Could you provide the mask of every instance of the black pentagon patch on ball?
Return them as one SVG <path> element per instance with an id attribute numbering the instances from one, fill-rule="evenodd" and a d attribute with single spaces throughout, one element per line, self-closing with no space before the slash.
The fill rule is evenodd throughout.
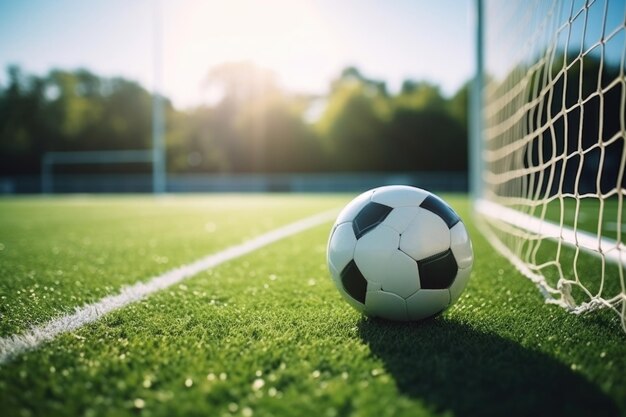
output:
<path id="1" fill-rule="evenodd" d="M 383 221 L 394 208 L 375 202 L 370 202 L 360 211 L 353 221 L 353 230 L 357 239 L 361 237 L 366 233 L 375 227 Z"/>
<path id="2" fill-rule="evenodd" d="M 446 251 L 417 262 L 419 271 L 421 287 L 423 289 L 446 289 L 450 287 L 454 280 L 458 271 L 458 265 L 451 250 Z"/>
<path id="3" fill-rule="evenodd" d="M 420 207 L 432 212 L 442 218 L 449 228 L 451 228 L 459 222 L 460 220 L 459 216 L 442 200 L 434 195 L 429 195 L 420 205 Z"/>
<path id="4" fill-rule="evenodd" d="M 343 270 L 340 275 L 343 286 L 346 292 L 357 301 L 363 304 L 365 303 L 367 284 L 366 280 L 358 268 L 354 260 L 352 260 Z"/>

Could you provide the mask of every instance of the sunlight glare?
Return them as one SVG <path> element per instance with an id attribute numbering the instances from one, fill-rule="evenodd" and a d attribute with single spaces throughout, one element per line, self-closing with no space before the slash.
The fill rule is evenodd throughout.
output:
<path id="1" fill-rule="evenodd" d="M 259 2 L 243 0 L 225 1 L 169 3 L 165 5 L 165 13 L 172 22 L 164 27 L 164 72 L 166 89 L 177 95 L 195 95 L 202 94 L 206 97 L 210 93 L 203 90 L 197 80 L 203 80 L 212 67 L 228 61 L 250 61 L 275 72 L 280 83 L 287 88 L 302 91 L 320 91 L 329 80 L 319 80 L 320 70 L 329 72 L 333 70 L 338 52 L 337 43 L 315 9 L 313 3 L 282 0 Z"/>

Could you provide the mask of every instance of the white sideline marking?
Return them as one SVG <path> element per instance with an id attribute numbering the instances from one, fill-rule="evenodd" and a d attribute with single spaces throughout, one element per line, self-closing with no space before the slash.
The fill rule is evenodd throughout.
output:
<path id="1" fill-rule="evenodd" d="M 74 313 L 61 316 L 41 325 L 33 327 L 24 333 L 0 338 L 0 364 L 6 363 L 13 357 L 27 350 L 35 349 L 42 344 L 53 339 L 59 334 L 72 331 L 97 320 L 108 313 L 140 300 L 153 293 L 166 288 L 203 271 L 244 255 L 287 237 L 332 220 L 336 217 L 338 210 L 331 210 L 303 219 L 253 238 L 241 244 L 231 247 L 188 264 L 151 278 L 146 282 L 141 282 L 122 288 L 120 292 L 114 295 L 107 296 L 96 302 L 76 308 Z"/>
<path id="2" fill-rule="evenodd" d="M 594 234 L 580 230 L 574 230 L 564 226 L 562 228 L 557 224 L 505 207 L 495 203 L 484 200 L 479 200 L 476 204 L 477 211 L 489 217 L 503 221 L 512 225 L 520 229 L 528 231 L 536 235 L 563 242 L 565 244 L 574 248 L 578 247 L 587 252 L 598 256 L 602 256 L 608 261 L 626 266 L 626 254 L 623 255 L 624 247 L 621 243 L 611 239 L 600 237 Z"/>

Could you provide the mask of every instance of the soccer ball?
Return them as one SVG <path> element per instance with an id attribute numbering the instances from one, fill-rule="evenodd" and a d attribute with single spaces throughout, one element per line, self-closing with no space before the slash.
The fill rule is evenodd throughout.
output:
<path id="1" fill-rule="evenodd" d="M 385 186 L 368 191 L 355 198 L 341 211 L 331 231 L 327 251 L 327 261 L 334 283 L 343 297 L 358 311 L 371 316 L 400 321 L 420 320 L 442 312 L 457 300 L 468 282 L 473 262 L 473 252 L 471 242 L 465 227 L 457 214 L 441 199 L 428 191 L 408 186 Z"/>

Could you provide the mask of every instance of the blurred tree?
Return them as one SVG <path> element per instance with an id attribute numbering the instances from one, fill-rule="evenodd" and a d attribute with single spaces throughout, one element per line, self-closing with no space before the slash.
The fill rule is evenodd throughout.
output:
<path id="1" fill-rule="evenodd" d="M 96 138 L 90 138 L 89 142 L 79 143 L 85 132 L 95 126 L 100 129 L 106 128 L 102 120 L 103 104 L 99 91 L 99 79 L 84 70 L 73 72 L 54 70 L 44 79 L 48 99 L 46 105 L 57 121 L 57 143 L 49 143 L 57 150 L 78 149 L 93 146 Z"/>
<path id="2" fill-rule="evenodd" d="M 215 139 L 214 129 L 216 124 L 214 108 L 205 106 L 201 106 L 182 112 L 171 112 L 167 122 L 168 133 L 167 138 L 167 148 L 168 168 L 170 172 L 225 172 L 230 171 L 229 160 L 225 155 L 223 147 L 219 145 Z"/>
<path id="3" fill-rule="evenodd" d="M 221 150 L 221 157 L 227 159 L 227 163 L 214 165 L 217 170 L 229 170 L 237 172 L 286 172 L 309 171 L 320 167 L 322 158 L 320 145 L 303 119 L 303 113 L 306 109 L 303 99 L 286 93 L 280 89 L 273 73 L 248 62 L 235 62 L 221 65 L 212 70 L 207 78 L 207 85 L 219 91 L 221 98 L 212 110 L 211 127 L 203 134 L 207 141 L 212 141 L 216 148 Z"/>
<path id="4" fill-rule="evenodd" d="M 101 78 L 83 69 L 72 71 L 52 70 L 45 77 L 27 76 L 17 67 L 9 67 L 9 84 L 0 94 L 0 170 L 2 174 L 37 173 L 40 167 L 42 155 L 49 151 L 148 149 L 151 143 L 151 95 L 137 83 L 120 78 Z M 172 112 L 171 104 L 167 102 L 166 107 Z"/>
<path id="5" fill-rule="evenodd" d="M 404 80 L 401 91 L 394 101 L 395 106 L 399 108 L 411 108 L 417 110 L 422 110 L 427 108 L 434 109 L 443 109 L 446 105 L 446 101 L 442 96 L 439 87 L 427 82 L 419 82 L 411 80 Z"/>
<path id="6" fill-rule="evenodd" d="M 469 82 L 464 83 L 460 89 L 453 95 L 448 104 L 449 111 L 452 116 L 467 130 L 468 129 L 469 107 L 469 100 L 470 94 L 472 87 L 472 81 L 467 81 Z"/>
<path id="7" fill-rule="evenodd" d="M 467 150 L 466 129 L 444 109 L 440 109 L 427 107 L 421 110 L 403 106 L 396 108 L 388 128 L 389 136 L 389 154 L 387 169 L 401 171 L 462 171 L 467 169 Z"/>
<path id="8" fill-rule="evenodd" d="M 461 171 L 467 169 L 467 127 L 454 114 L 454 100 L 448 101 L 442 96 L 438 87 L 430 83 L 407 80 L 403 82 L 401 93 L 393 99 L 393 113 L 387 129 L 389 150 L 387 170 L 442 171 Z M 464 103 L 459 103 L 460 108 Z"/>
<path id="9" fill-rule="evenodd" d="M 303 114 L 306 109 L 307 102 L 306 98 L 299 98 L 288 96 L 277 96 L 266 104 L 264 116 L 266 133 L 266 168 L 268 172 L 307 172 L 325 170 L 326 156 L 321 145 L 312 128 L 303 121 Z"/>
<path id="10" fill-rule="evenodd" d="M 212 131 L 216 142 L 225 152 L 225 156 L 229 162 L 226 166 L 230 169 L 237 172 L 256 171 L 264 171 L 266 162 L 265 129 L 265 121 L 263 115 L 263 103 L 268 97 L 279 93 L 275 75 L 269 71 L 258 67 L 252 63 L 244 61 L 225 63 L 218 66 L 211 70 L 206 80 L 207 87 L 218 91 L 221 97 L 214 109 L 215 115 Z"/>
<path id="11" fill-rule="evenodd" d="M 359 84 L 365 87 L 369 95 L 376 95 L 387 96 L 388 94 L 385 82 L 378 80 L 366 77 L 355 67 L 351 66 L 343 69 L 338 78 L 331 82 L 331 91 L 335 91 L 342 88 L 343 86 L 353 84 Z"/>
<path id="12" fill-rule="evenodd" d="M 320 97 L 290 94 L 280 89 L 275 74 L 248 62 L 234 62 L 220 65 L 210 71 L 206 79 L 206 86 L 219 95 L 214 104 L 178 111 L 166 100 L 168 172 L 266 172 L 463 170 L 466 166 L 466 131 L 467 85 L 451 99 L 445 99 L 436 85 L 406 79 L 399 94 L 390 95 L 384 82 L 364 76 L 357 68 L 347 67 L 330 85 L 330 91 L 320 108 Z M 0 174 L 35 174 L 39 172 L 42 154 L 49 151 L 149 149 L 151 145 L 151 94 L 135 82 L 121 78 L 103 78 L 83 69 L 71 71 L 53 70 L 43 77 L 26 74 L 16 66 L 8 68 L 7 86 L 0 86 Z M 320 115 L 313 120 L 308 115 L 312 106 L 318 106 Z M 127 170 L 126 166 L 106 167 L 106 171 Z"/>
<path id="13" fill-rule="evenodd" d="M 341 76 L 332 83 L 332 89 L 324 112 L 316 124 L 317 130 L 329 156 L 331 169 L 339 171 L 359 171 L 366 170 L 375 171 L 384 170 L 386 163 L 385 123 L 388 116 L 388 103 L 386 91 L 382 83 L 364 79 L 356 69 L 348 68 L 342 72 Z"/>
<path id="14" fill-rule="evenodd" d="M 17 66 L 11 66 L 7 70 L 9 80 L 6 88 L 0 92 L 0 173 L 13 173 L 26 174 L 39 171 L 40 155 L 47 147 L 46 140 L 55 141 L 55 130 L 54 115 L 48 111 L 45 98 L 46 88 L 45 80 L 34 76 L 25 75 Z"/>
<path id="15" fill-rule="evenodd" d="M 524 149 L 524 164 L 528 169 L 550 165 L 543 169 L 548 175 L 529 175 L 529 192 L 551 195 L 558 193 L 613 193 L 617 189 L 626 187 L 626 177 L 623 173 L 625 149 L 623 139 L 624 119 L 624 84 L 616 81 L 624 78 L 618 63 L 605 60 L 599 55 L 591 54 L 580 57 L 578 51 L 556 51 L 552 60 L 546 65 L 536 67 L 532 71 L 525 66 L 515 68 L 504 82 L 519 76 L 520 72 L 531 73 L 529 86 L 526 90 L 526 100 L 534 105 L 528 112 L 527 129 L 536 132 Z M 562 181 L 551 180 L 562 177 Z"/>

